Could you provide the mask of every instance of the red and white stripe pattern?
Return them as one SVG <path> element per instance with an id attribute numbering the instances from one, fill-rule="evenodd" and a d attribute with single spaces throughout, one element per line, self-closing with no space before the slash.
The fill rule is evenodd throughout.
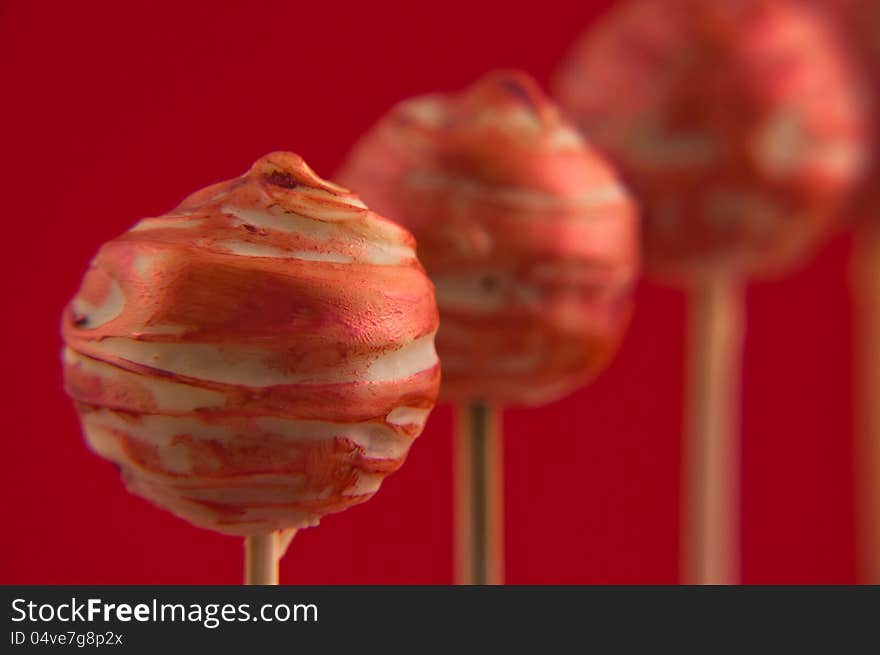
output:
<path id="1" fill-rule="evenodd" d="M 728 270 L 738 274 L 783 271 L 826 234 L 845 195 L 862 175 L 867 154 L 864 99 L 852 61 L 819 16 L 801 3 L 778 0 L 632 0 L 614 8 L 578 42 L 560 70 L 557 86 L 559 100 L 588 138 L 609 153 L 639 197 L 645 212 L 645 257 L 650 273 L 685 278 L 708 268 Z"/>
<path id="2" fill-rule="evenodd" d="M 459 94 L 436 94 L 410 99 L 398 105 L 360 140 L 339 177 L 379 211 L 412 230 L 419 242 L 419 255 L 436 286 L 442 323 L 437 342 L 445 371 L 441 395 L 456 400 L 482 399 L 507 404 L 535 405 L 558 398 L 589 380 L 613 355 L 630 314 L 631 288 L 638 269 L 638 221 L 636 207 L 610 167 L 561 116 L 531 78 L 518 72 L 495 72 Z"/>
<path id="3" fill-rule="evenodd" d="M 321 516 L 370 499 L 386 475 L 400 467 L 435 402 L 441 374 L 433 340 L 439 323 L 432 285 L 415 256 L 415 241 L 407 231 L 368 210 L 355 194 L 318 177 L 297 154 L 275 152 L 259 160 L 243 177 L 198 191 L 165 216 L 145 219 L 101 248 L 63 317 L 65 383 L 78 408 L 87 440 L 96 452 L 119 465 L 129 489 L 199 526 L 230 534 L 249 535 L 316 524 Z"/>

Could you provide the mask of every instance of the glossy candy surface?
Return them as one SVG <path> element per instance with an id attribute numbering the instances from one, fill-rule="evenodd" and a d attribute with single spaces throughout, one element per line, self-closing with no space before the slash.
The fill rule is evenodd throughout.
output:
<path id="1" fill-rule="evenodd" d="M 230 534 L 245 535 L 313 525 L 324 515 L 370 499 L 386 475 L 400 467 L 434 404 L 439 384 L 439 365 L 433 344 L 438 318 L 432 286 L 415 257 L 415 243 L 410 233 L 367 209 L 354 194 L 317 176 L 298 155 L 274 152 L 258 160 L 245 176 L 198 191 L 165 216 L 145 219 L 101 248 L 63 317 L 65 385 L 77 406 L 88 443 L 98 454 L 118 464 L 129 490 L 200 526 Z"/>

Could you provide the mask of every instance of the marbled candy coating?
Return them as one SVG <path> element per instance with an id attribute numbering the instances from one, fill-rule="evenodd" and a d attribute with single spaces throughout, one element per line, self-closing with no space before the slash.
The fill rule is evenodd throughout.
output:
<path id="1" fill-rule="evenodd" d="M 844 196 L 861 175 L 866 156 L 864 111 L 854 69 L 832 34 L 809 8 L 780 0 L 633 0 L 619 5 L 586 33 L 563 64 L 556 86 L 561 103 L 588 137 L 612 156 L 643 205 L 646 265 L 652 274 L 687 278 L 715 268 L 742 275 L 782 271 L 825 235 Z"/>
<path id="2" fill-rule="evenodd" d="M 435 284 L 442 321 L 437 342 L 445 373 L 441 396 L 455 400 L 487 400 L 507 404 L 537 404 L 558 398 L 591 379 L 614 354 L 630 315 L 632 286 L 638 270 L 638 221 L 635 206 L 610 167 L 574 130 L 528 76 L 513 71 L 490 74 L 460 94 L 435 94 L 403 101 L 376 124 L 355 147 L 339 177 L 381 212 L 409 228 L 418 238 L 420 258 Z"/>
<path id="3" fill-rule="evenodd" d="M 296 154 L 274 153 L 260 159 L 245 176 L 198 191 L 165 216 L 145 219 L 101 248 L 63 317 L 65 387 L 76 403 L 88 442 L 97 453 L 118 464 L 129 489 L 195 524 L 229 534 L 245 535 L 313 525 L 320 517 L 371 498 L 385 476 L 400 467 L 414 438 L 420 433 L 438 392 L 440 369 L 433 342 L 438 320 L 432 286 L 415 257 L 415 242 L 408 232 L 368 210 L 353 194 L 316 176 Z"/>

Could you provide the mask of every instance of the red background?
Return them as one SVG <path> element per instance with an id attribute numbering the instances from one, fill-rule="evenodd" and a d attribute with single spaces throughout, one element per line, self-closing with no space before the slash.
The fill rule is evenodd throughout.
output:
<path id="1" fill-rule="evenodd" d="M 575 36 L 611 3 L 545 0 L 527 9 L 508 2 L 380 3 L 137 3 L 9 2 L 0 4 L 4 253 L 3 383 L 1 583 L 239 583 L 241 576 L 241 541 L 200 530 L 124 492 L 114 467 L 87 451 L 71 407 L 60 387 L 58 317 L 98 245 L 144 217 L 163 213 L 196 188 L 241 174 L 258 156 L 277 148 L 298 151 L 319 173 L 331 177 L 352 141 L 398 99 L 422 92 L 459 89 L 490 68 L 520 66 L 545 82 Z M 591 387 L 547 408 L 506 412 L 507 578 L 510 583 L 674 583 L 677 579 L 678 470 L 685 301 L 682 293 L 644 283 L 638 291 L 638 311 L 619 358 Z M 852 495 L 851 336 L 847 237 L 839 237 L 803 270 L 784 280 L 750 286 L 744 396 L 744 578 L 747 583 L 850 583 L 855 581 Z M 282 564 L 283 583 L 448 583 L 452 580 L 451 410 L 440 407 L 406 463 L 373 500 L 300 533 Z"/>

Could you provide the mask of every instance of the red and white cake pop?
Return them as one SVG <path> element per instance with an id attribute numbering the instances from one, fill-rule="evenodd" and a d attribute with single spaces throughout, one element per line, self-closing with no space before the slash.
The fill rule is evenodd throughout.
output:
<path id="1" fill-rule="evenodd" d="M 646 267 L 653 273 L 683 277 L 717 268 L 736 274 L 772 272 L 790 264 L 827 232 L 843 195 L 862 172 L 865 155 L 862 99 L 849 62 L 820 19 L 799 5 L 779 0 L 637 0 L 616 6 L 598 26 L 584 35 L 561 68 L 557 88 L 561 103 L 589 139 L 610 154 L 643 203 Z"/>
<path id="2" fill-rule="evenodd" d="M 854 204 L 855 218 L 859 224 L 870 223 L 867 229 L 877 230 L 880 235 L 880 120 L 877 115 L 880 108 L 880 4 L 875 0 L 805 0 L 817 9 L 828 22 L 834 25 L 858 64 L 863 77 L 866 100 L 870 107 L 872 148 L 868 173 Z"/>
<path id="3" fill-rule="evenodd" d="M 557 89 L 562 104 L 586 135 L 613 158 L 643 205 L 646 269 L 653 275 L 685 283 L 691 291 L 688 418 L 683 454 L 683 574 L 687 582 L 733 583 L 739 581 L 739 448 L 737 411 L 742 341 L 742 283 L 747 275 L 772 273 L 790 267 L 824 236 L 863 169 L 866 156 L 863 100 L 852 64 L 819 18 L 801 5 L 783 0 L 635 0 L 617 6 L 578 42 L 559 74 Z"/>
<path id="4" fill-rule="evenodd" d="M 501 583 L 503 579 L 502 445 L 497 407 L 508 404 L 534 405 L 554 400 L 581 386 L 605 366 L 617 348 L 631 312 L 631 291 L 639 268 L 637 208 L 606 161 L 586 143 L 526 74 L 496 71 L 460 94 L 433 94 L 408 100 L 395 107 L 355 147 L 340 177 L 380 210 L 412 230 L 419 241 L 420 256 L 435 284 L 442 323 L 437 342 L 445 373 L 441 394 L 461 405 L 456 453 L 456 578 L 461 583 Z"/>
<path id="5" fill-rule="evenodd" d="M 638 268 L 637 213 L 633 202 L 606 161 L 581 138 L 528 76 L 513 71 L 489 74 L 461 94 L 434 94 L 403 101 L 358 142 L 339 177 L 379 211 L 412 230 L 418 240 L 420 257 L 435 284 L 442 322 L 437 341 L 445 372 L 441 394 L 451 399 L 534 405 L 558 398 L 583 384 L 607 363 L 617 346 L 630 315 L 630 293 Z"/>
<path id="6" fill-rule="evenodd" d="M 257 535 L 316 524 L 322 516 L 370 499 L 386 476 L 401 466 L 435 401 L 441 375 L 433 341 L 438 321 L 432 286 L 415 257 L 415 241 L 408 232 L 369 210 L 354 194 L 317 176 L 298 155 L 277 152 L 262 158 L 242 177 L 198 191 L 167 215 L 145 219 L 101 248 L 63 317 L 64 371 L 67 391 L 75 401 L 88 442 L 97 453 L 119 465 L 128 489 L 196 525 L 232 535 Z"/>
<path id="7" fill-rule="evenodd" d="M 856 527 L 859 583 L 880 584 L 880 120 L 880 4 L 875 0 L 811 0 L 840 30 L 846 41 L 852 48 L 864 74 L 873 118 L 872 165 L 861 189 L 848 211 L 855 221 L 851 271 L 851 286 L 853 293 L 855 424 Z"/>

